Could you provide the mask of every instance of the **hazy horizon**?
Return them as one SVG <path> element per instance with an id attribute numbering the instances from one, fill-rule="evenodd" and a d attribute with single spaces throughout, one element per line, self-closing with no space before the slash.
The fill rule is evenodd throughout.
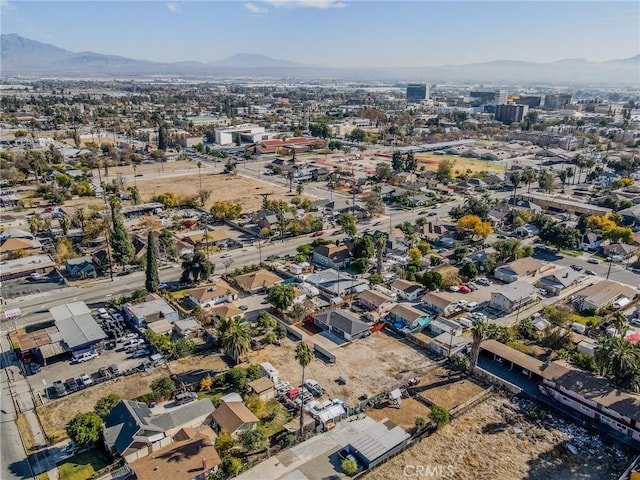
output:
<path id="1" fill-rule="evenodd" d="M 499 60 L 515 60 L 544 63 L 570 58 L 604 61 L 631 57 L 640 53 L 640 2 L 480 2 L 392 2 L 320 0 L 208 1 L 165 2 L 147 1 L 49 2 L 0 0 L 2 11 L 2 33 L 12 33 L 76 52 L 87 51 L 161 62 L 196 61 L 207 62 L 220 60 L 241 52 L 262 55 L 304 64 L 338 67 L 419 67 L 489 62 Z"/>

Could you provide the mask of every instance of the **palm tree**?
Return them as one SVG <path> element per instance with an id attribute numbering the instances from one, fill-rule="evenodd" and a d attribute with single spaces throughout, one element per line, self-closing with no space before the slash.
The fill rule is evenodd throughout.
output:
<path id="1" fill-rule="evenodd" d="M 251 339 L 250 333 L 246 325 L 242 323 L 242 319 L 236 319 L 228 321 L 224 328 L 224 332 L 221 336 L 220 340 L 221 344 L 224 349 L 226 354 L 233 358 L 236 362 L 236 364 L 240 363 L 240 358 L 248 353 L 250 349 Z"/>
<path id="2" fill-rule="evenodd" d="M 379 232 L 375 237 L 374 242 L 374 246 L 376 254 L 376 270 L 379 275 L 382 271 L 384 249 L 386 245 L 387 240 L 385 235 Z"/>
<path id="3" fill-rule="evenodd" d="M 42 227 L 42 221 L 38 214 L 31 216 L 28 221 L 29 229 L 31 233 L 34 237 L 38 234 Z"/>
<path id="4" fill-rule="evenodd" d="M 60 216 L 58 220 L 59 221 L 59 225 L 62 230 L 64 235 L 66 236 L 68 232 L 71 223 L 71 219 L 68 215 L 64 214 L 65 215 Z"/>
<path id="5" fill-rule="evenodd" d="M 477 365 L 480 348 L 480 344 L 486 336 L 488 331 L 488 327 L 487 323 L 483 320 L 474 320 L 471 330 L 473 340 L 470 357 L 470 363 L 469 368 L 472 373 L 474 372 Z"/>
<path id="6" fill-rule="evenodd" d="M 302 341 L 296 346 L 295 355 L 296 360 L 302 368 L 302 385 L 304 385 L 305 379 L 305 368 L 310 364 L 313 359 L 314 355 L 312 348 L 308 344 Z M 301 396 L 300 421 L 300 436 L 303 436 L 304 418 L 304 396 Z"/>
<path id="7" fill-rule="evenodd" d="M 528 193 L 530 193 L 531 183 L 533 183 L 536 179 L 536 171 L 531 168 L 527 168 L 527 169 L 523 171 L 523 180 L 527 185 L 528 189 L 527 190 Z"/>
<path id="8" fill-rule="evenodd" d="M 613 325 L 616 331 L 617 336 L 622 337 L 624 336 L 628 329 L 628 322 L 626 317 L 622 311 L 617 311 L 613 317 Z"/>
<path id="9" fill-rule="evenodd" d="M 289 170 L 286 175 L 286 177 L 289 181 L 289 191 L 291 194 L 292 190 L 292 187 L 294 175 L 294 172 L 291 170 Z"/>
<path id="10" fill-rule="evenodd" d="M 512 172 L 509 179 L 511 184 L 513 185 L 513 203 L 515 206 L 517 189 L 519 185 L 522 181 L 523 179 L 522 172 L 518 171 L 513 171 L 515 172 Z"/>
<path id="11" fill-rule="evenodd" d="M 610 361 L 612 350 L 611 338 L 601 337 L 598 342 L 594 350 L 594 358 L 597 368 L 598 373 L 602 376 L 606 376 L 609 374 L 610 366 Z"/>
<path id="12" fill-rule="evenodd" d="M 202 191 L 202 183 L 201 174 L 201 170 L 203 166 L 202 162 L 200 161 L 198 161 L 197 165 L 199 172 L 199 179 L 200 191 Z"/>

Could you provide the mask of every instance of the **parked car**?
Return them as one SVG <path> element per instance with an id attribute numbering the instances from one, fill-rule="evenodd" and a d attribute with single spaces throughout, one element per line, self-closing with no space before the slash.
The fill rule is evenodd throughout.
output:
<path id="1" fill-rule="evenodd" d="M 63 382 L 59 380 L 56 381 L 52 383 L 57 397 L 61 397 L 65 396 L 69 393 Z"/>
<path id="2" fill-rule="evenodd" d="M 476 283 L 484 286 L 488 286 L 492 283 L 488 279 L 484 277 L 480 277 L 475 280 Z"/>
<path id="3" fill-rule="evenodd" d="M 578 272 L 583 270 L 583 267 L 579 265 L 574 265 L 576 264 L 572 265 L 571 264 L 571 268 Z"/>
<path id="4" fill-rule="evenodd" d="M 471 293 L 472 290 L 468 287 L 464 285 L 460 285 L 459 284 L 458 289 L 459 292 L 467 294 L 467 293 Z"/>
<path id="5" fill-rule="evenodd" d="M 487 318 L 486 315 L 480 312 L 474 312 L 472 315 L 472 319 L 476 320 L 480 320 L 484 321 L 488 319 Z"/>
<path id="6" fill-rule="evenodd" d="M 239 308 L 241 311 L 245 311 L 249 309 L 248 305 L 240 305 Z"/>
<path id="7" fill-rule="evenodd" d="M 598 264 L 599 262 L 599 260 L 595 258 L 592 257 L 588 259 L 587 262 L 593 264 Z"/>
<path id="8" fill-rule="evenodd" d="M 40 371 L 42 367 L 37 363 L 36 363 L 33 362 L 28 364 L 31 374 L 35 374 L 39 372 Z"/>
<path id="9" fill-rule="evenodd" d="M 176 405 L 180 405 L 192 402 L 193 401 L 197 400 L 197 394 L 194 392 L 187 392 L 176 395 L 175 399 L 175 403 Z"/>
<path id="10" fill-rule="evenodd" d="M 109 369 L 113 375 L 116 375 L 120 373 L 119 366 L 116 364 L 111 364 L 110 366 L 109 364 Z"/>
<path id="11" fill-rule="evenodd" d="M 81 363 L 92 360 L 96 358 L 98 358 L 98 354 L 95 352 L 85 352 L 75 357 L 74 359 L 76 363 Z"/>
<path id="12" fill-rule="evenodd" d="M 69 392 L 73 392 L 79 389 L 81 387 L 80 386 L 76 380 L 77 379 L 72 378 L 68 378 L 65 382 L 65 385 Z"/>
<path id="13" fill-rule="evenodd" d="M 315 232 L 310 236 L 314 237 L 318 237 L 324 235 L 324 231 L 317 231 Z"/>
<path id="14" fill-rule="evenodd" d="M 220 257 L 223 258 L 230 258 L 234 255 L 233 254 L 229 252 L 224 254 Z"/>
<path id="15" fill-rule="evenodd" d="M 459 291 L 459 287 L 455 285 L 449 287 L 449 290 L 453 292 L 457 292 Z"/>
<path id="16" fill-rule="evenodd" d="M 586 269 L 585 274 L 590 275 L 595 275 L 597 274 L 593 271 L 591 270 L 587 270 Z"/>
<path id="17" fill-rule="evenodd" d="M 309 379 L 305 381 L 304 386 L 315 396 L 320 396 L 324 394 L 325 390 L 319 383 L 314 380 L 310 379 Z"/>
<path id="18" fill-rule="evenodd" d="M 150 354 L 149 350 L 145 349 L 138 349 L 132 353 L 131 358 L 141 358 L 146 356 Z"/>
<path id="19" fill-rule="evenodd" d="M 78 379 L 83 386 L 86 387 L 87 387 L 93 384 L 94 382 L 92 378 L 87 374 L 86 373 L 79 376 Z"/>

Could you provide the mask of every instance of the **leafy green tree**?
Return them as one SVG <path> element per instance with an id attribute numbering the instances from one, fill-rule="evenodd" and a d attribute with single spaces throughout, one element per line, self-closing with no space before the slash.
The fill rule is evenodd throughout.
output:
<path id="1" fill-rule="evenodd" d="M 243 323 L 242 319 L 234 319 L 230 321 L 226 330 L 222 335 L 220 339 L 221 344 L 227 354 L 236 360 L 236 363 L 239 363 L 242 356 L 249 352 L 251 341 L 251 336 L 247 326 Z"/>
<path id="2" fill-rule="evenodd" d="M 120 216 L 116 216 L 113 221 L 113 229 L 111 233 L 111 245 L 114 261 L 122 265 L 123 271 L 126 264 L 130 263 L 133 258 L 135 253 L 135 249 L 130 239 L 125 227 L 122 219 Z"/>
<path id="3" fill-rule="evenodd" d="M 274 332 L 277 338 L 280 339 L 285 338 L 287 335 L 287 331 L 285 326 L 278 323 L 274 329 Z"/>
<path id="4" fill-rule="evenodd" d="M 349 139 L 355 142 L 360 142 L 364 141 L 367 135 L 365 131 L 359 128 L 354 128 L 356 129 L 352 130 L 348 137 L 349 137 Z"/>
<path id="5" fill-rule="evenodd" d="M 449 412 L 444 406 L 434 405 L 431 409 L 430 415 L 431 419 L 435 422 L 438 428 L 439 428 L 449 423 Z"/>
<path id="6" fill-rule="evenodd" d="M 331 136 L 332 132 L 331 128 L 328 124 L 324 122 L 314 124 L 310 124 L 309 128 L 310 132 L 314 137 L 327 138 Z"/>
<path id="7" fill-rule="evenodd" d="M 575 248 L 579 243 L 582 237 L 582 236 L 579 230 L 563 223 L 558 223 L 554 224 L 549 224 L 540 230 L 539 235 L 540 239 L 544 242 L 555 246 L 558 250 Z"/>
<path id="8" fill-rule="evenodd" d="M 375 170 L 378 181 L 383 182 L 391 178 L 392 172 L 391 168 L 389 164 L 385 162 L 381 162 L 376 164 Z"/>
<path id="9" fill-rule="evenodd" d="M 455 160 L 444 159 L 439 161 L 436 175 L 437 179 L 441 181 L 448 180 L 453 180 L 454 176 L 454 170 Z"/>
<path id="10" fill-rule="evenodd" d="M 150 386 L 153 394 L 155 398 L 169 398 L 176 388 L 175 384 L 171 378 L 167 377 L 162 377 L 153 381 Z"/>
<path id="11" fill-rule="evenodd" d="M 473 262 L 466 262 L 460 269 L 460 274 L 469 281 L 475 279 L 478 273 L 478 272 L 477 268 Z"/>
<path id="12" fill-rule="evenodd" d="M 235 477 L 241 472 L 243 465 L 241 460 L 233 456 L 228 456 L 223 459 L 221 471 L 223 475 L 222 478 L 226 479 Z"/>
<path id="13" fill-rule="evenodd" d="M 71 220 L 69 216 L 65 214 L 62 214 L 58 219 L 59 225 L 65 236 L 69 233 L 68 232 L 71 222 Z"/>
<path id="14" fill-rule="evenodd" d="M 394 151 L 392 155 L 392 159 L 391 166 L 392 164 L 392 169 L 397 172 L 401 172 L 405 171 L 405 161 L 403 156 L 401 152 L 399 151 Z"/>
<path id="15" fill-rule="evenodd" d="M 295 291 L 293 285 L 289 284 L 277 284 L 270 288 L 267 293 L 267 301 L 277 309 L 281 311 L 285 311 L 293 304 L 295 297 Z"/>
<path id="16" fill-rule="evenodd" d="M 416 416 L 414 422 L 416 430 L 419 431 L 423 429 L 426 425 L 426 420 L 424 417 L 420 416 Z"/>
<path id="17" fill-rule="evenodd" d="M 274 317 L 265 311 L 261 311 L 258 315 L 257 320 L 257 324 L 259 328 L 265 331 L 272 329 L 277 325 L 277 321 Z"/>
<path id="18" fill-rule="evenodd" d="M 295 355 L 295 359 L 299 364 L 302 368 L 302 380 L 301 385 L 304 385 L 305 379 L 305 368 L 310 364 L 314 357 L 313 350 L 306 342 L 302 341 L 296 346 Z M 304 420 L 304 400 L 303 398 L 300 410 L 300 431 L 299 433 L 301 437 L 303 436 Z"/>
<path id="19" fill-rule="evenodd" d="M 215 440 L 215 446 L 214 444 L 216 450 L 222 458 L 227 458 L 227 454 L 235 447 L 236 443 L 235 439 L 227 432 L 221 431 L 218 435 Z"/>
<path id="20" fill-rule="evenodd" d="M 157 249 L 155 237 L 151 231 L 149 231 L 147 237 L 146 267 L 145 288 L 149 293 L 157 292 L 159 288 L 159 278 L 157 256 Z"/>
<path id="21" fill-rule="evenodd" d="M 67 434 L 72 441 L 79 447 L 89 447 L 96 442 L 99 438 L 102 427 L 103 420 L 100 416 L 93 412 L 84 412 L 78 414 L 67 424 L 66 429 Z"/>
<path id="22" fill-rule="evenodd" d="M 404 170 L 407 172 L 415 172 L 417 168 L 417 160 L 415 159 L 415 155 L 413 151 L 409 151 L 406 155 L 404 165 Z"/>
<path id="23" fill-rule="evenodd" d="M 114 393 L 110 393 L 97 401 L 94 407 L 94 412 L 102 418 L 105 418 L 111 411 L 120 401 L 120 397 Z"/>
<path id="24" fill-rule="evenodd" d="M 442 275 L 438 272 L 433 270 L 429 270 L 424 273 L 420 279 L 421 283 L 425 286 L 426 289 L 430 291 L 437 290 L 441 287 L 443 279 Z"/>
<path id="25" fill-rule="evenodd" d="M 243 431 L 239 436 L 239 440 L 243 447 L 248 453 L 256 451 L 265 449 L 267 446 L 267 440 L 264 429 L 260 426 L 257 426 L 256 428 Z"/>
<path id="26" fill-rule="evenodd" d="M 214 271 L 214 265 L 206 258 L 205 254 L 201 249 L 197 249 L 193 255 L 187 256 L 184 259 L 182 263 L 182 269 L 181 282 L 185 283 L 189 283 L 190 279 L 195 283 L 207 279 Z"/>
<path id="27" fill-rule="evenodd" d="M 159 126 L 158 133 L 158 149 L 164 151 L 168 150 L 168 134 L 166 126 L 164 124 Z"/>
<path id="28" fill-rule="evenodd" d="M 353 460 L 345 458 L 341 460 L 341 469 L 344 474 L 348 476 L 352 476 L 358 473 L 359 469 L 357 463 Z"/>
<path id="29" fill-rule="evenodd" d="M 236 366 L 228 370 L 225 374 L 225 383 L 232 389 L 240 391 L 245 391 L 248 381 L 247 373 L 247 369 L 240 367 Z"/>
<path id="30" fill-rule="evenodd" d="M 357 233 L 356 220 L 353 214 L 347 213 L 343 213 L 338 216 L 335 223 L 342 227 L 345 233 L 349 236 L 353 236 Z"/>

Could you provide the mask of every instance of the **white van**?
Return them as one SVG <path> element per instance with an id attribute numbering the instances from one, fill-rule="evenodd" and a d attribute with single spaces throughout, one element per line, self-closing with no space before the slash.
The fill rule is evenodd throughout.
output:
<path id="1" fill-rule="evenodd" d="M 476 302 L 471 302 L 464 306 L 465 311 L 469 312 L 473 312 L 474 311 L 478 308 L 479 304 Z"/>

